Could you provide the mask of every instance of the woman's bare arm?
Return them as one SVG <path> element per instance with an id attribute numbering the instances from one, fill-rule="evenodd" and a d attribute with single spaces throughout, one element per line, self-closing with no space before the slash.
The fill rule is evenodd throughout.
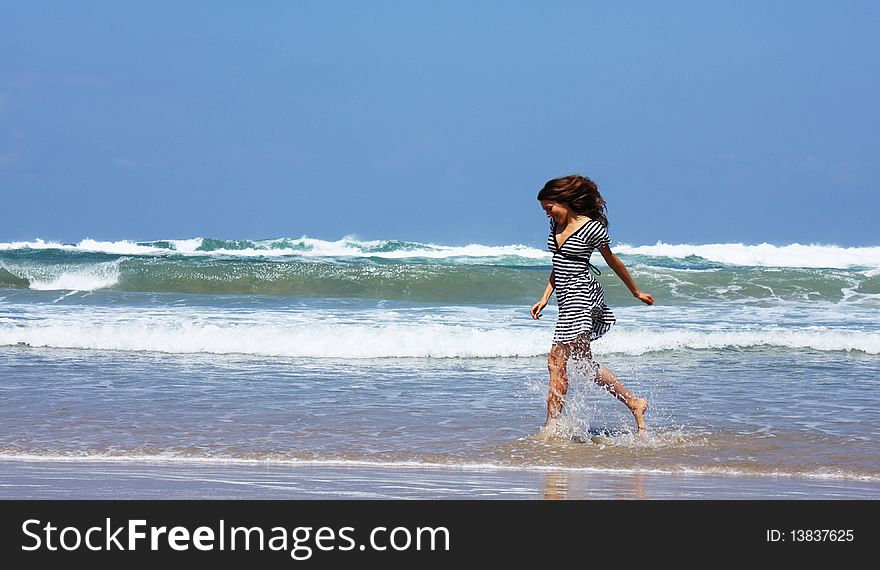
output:
<path id="1" fill-rule="evenodd" d="M 533 319 L 538 319 L 541 312 L 548 302 L 555 288 L 555 276 L 552 270 L 545 290 L 539 302 L 534 305 L 533 306 L 530 312 Z"/>
<path id="2" fill-rule="evenodd" d="M 541 299 L 546 304 L 549 300 L 555 288 L 555 273 L 551 270 L 547 285 Z"/>
<path id="3" fill-rule="evenodd" d="M 653 297 L 649 294 L 641 292 L 634 282 L 632 278 L 624 265 L 615 254 L 611 251 L 610 246 L 607 246 L 598 248 L 606 262 L 615 272 L 624 283 L 634 296 L 650 306 L 654 304 Z"/>

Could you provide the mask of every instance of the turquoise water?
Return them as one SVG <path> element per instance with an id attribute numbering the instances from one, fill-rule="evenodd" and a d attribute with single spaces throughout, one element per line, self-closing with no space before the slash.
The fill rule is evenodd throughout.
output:
<path id="1" fill-rule="evenodd" d="M 537 323 L 527 315 L 550 273 L 548 255 L 528 246 L 447 246 L 401 242 L 318 241 L 309 239 L 215 240 L 198 239 L 145 242 L 0 243 L 0 458 L 160 460 L 170 462 L 238 462 L 469 466 L 533 470 L 705 473 L 880 482 L 880 390 L 880 248 L 719 244 L 695 245 L 613 246 L 641 288 L 658 301 L 650 308 L 633 299 L 610 269 L 593 259 L 619 324 L 593 346 L 595 358 L 613 370 L 630 389 L 650 400 L 648 437 L 635 437 L 632 418 L 624 407 L 585 378 L 574 377 L 564 420 L 576 436 L 570 441 L 543 441 L 533 436 L 543 422 L 547 389 L 546 356 L 556 315 L 552 304 Z"/>

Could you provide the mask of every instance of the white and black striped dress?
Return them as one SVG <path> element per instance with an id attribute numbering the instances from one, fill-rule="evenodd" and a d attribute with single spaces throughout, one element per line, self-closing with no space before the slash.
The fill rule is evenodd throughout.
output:
<path id="1" fill-rule="evenodd" d="M 616 320 L 610 308 L 605 304 L 603 288 L 590 272 L 592 265 L 588 262 L 594 249 L 608 245 L 610 240 L 605 226 L 597 220 L 590 220 L 569 236 L 560 246 L 557 241 L 555 220 L 551 219 L 548 240 L 548 248 L 553 254 L 552 263 L 559 314 L 553 338 L 553 345 L 572 342 L 580 335 L 588 332 L 591 341 L 599 338 L 609 330 Z"/>

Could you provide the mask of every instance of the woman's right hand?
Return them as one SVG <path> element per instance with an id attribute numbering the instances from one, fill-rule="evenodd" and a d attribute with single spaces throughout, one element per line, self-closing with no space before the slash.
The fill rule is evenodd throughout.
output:
<path id="1" fill-rule="evenodd" d="M 541 300 L 532 307 L 530 312 L 533 319 L 537 320 L 541 316 L 541 312 L 546 305 L 547 301 Z"/>

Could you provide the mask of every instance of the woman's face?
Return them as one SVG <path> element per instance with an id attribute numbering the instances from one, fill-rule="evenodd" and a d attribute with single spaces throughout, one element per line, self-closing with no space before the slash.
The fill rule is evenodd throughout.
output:
<path id="1" fill-rule="evenodd" d="M 553 218 L 558 223 L 565 223 L 570 214 L 569 209 L 563 205 L 555 202 L 542 200 L 540 203 L 548 218 Z"/>

